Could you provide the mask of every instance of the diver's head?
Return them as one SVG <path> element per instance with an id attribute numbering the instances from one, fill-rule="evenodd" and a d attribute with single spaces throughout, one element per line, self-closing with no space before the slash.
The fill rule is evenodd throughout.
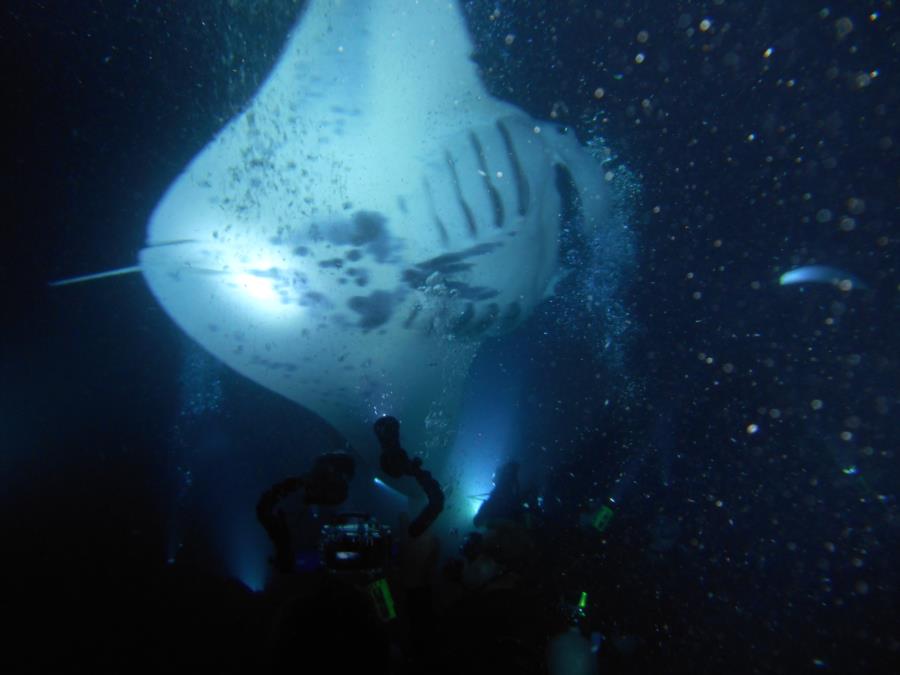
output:
<path id="1" fill-rule="evenodd" d="M 349 490 L 349 483 L 355 472 L 355 461 L 350 454 L 343 452 L 333 452 L 323 454 L 316 458 L 313 468 L 308 474 L 305 489 L 305 501 L 309 504 L 316 504 L 324 506 L 336 506 L 344 502 L 347 498 Z"/>
<path id="2" fill-rule="evenodd" d="M 316 458 L 312 471 L 314 475 L 316 472 L 325 471 L 332 472 L 338 475 L 344 476 L 346 480 L 351 480 L 355 472 L 355 460 L 349 453 L 341 451 L 335 451 L 322 454 Z"/>
<path id="3" fill-rule="evenodd" d="M 496 471 L 493 478 L 495 489 L 508 489 L 518 485 L 518 478 L 519 462 L 512 460 L 501 465 Z"/>
<path id="4" fill-rule="evenodd" d="M 463 542 L 460 547 L 460 552 L 466 561 L 470 563 L 474 561 L 484 550 L 484 538 L 482 534 L 478 532 L 470 532 L 465 537 Z"/>
<path id="5" fill-rule="evenodd" d="M 520 518 L 523 510 L 523 506 L 520 494 L 518 479 L 519 464 L 515 461 L 509 461 L 500 466 L 494 474 L 494 486 L 489 496 L 480 506 L 473 519 L 473 524 L 477 527 L 487 526 L 493 521 L 500 519 L 516 520 Z"/>

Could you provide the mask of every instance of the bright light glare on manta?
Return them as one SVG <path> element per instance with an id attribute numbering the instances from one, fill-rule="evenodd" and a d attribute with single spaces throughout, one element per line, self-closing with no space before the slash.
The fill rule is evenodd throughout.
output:
<path id="1" fill-rule="evenodd" d="M 428 453 L 429 468 L 442 473 L 466 373 L 482 340 L 515 329 L 551 291 L 561 272 L 559 252 L 561 197 L 555 178 L 560 167 L 569 174 L 588 230 L 603 226 L 608 199 L 599 163 L 571 135 L 487 94 L 470 59 L 472 45 L 460 9 L 448 0 L 311 0 L 291 34 L 282 56 L 253 100 L 195 157 L 164 195 L 151 217 L 139 266 L 158 301 L 187 334 L 239 373 L 321 415 L 375 466 L 377 446 L 370 425 L 377 415 L 391 414 L 401 419 L 404 444 L 412 453 Z"/>

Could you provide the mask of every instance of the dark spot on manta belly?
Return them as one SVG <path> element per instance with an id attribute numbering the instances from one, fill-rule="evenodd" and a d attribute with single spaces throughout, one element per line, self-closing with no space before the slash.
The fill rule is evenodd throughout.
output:
<path id="1" fill-rule="evenodd" d="M 390 245 L 389 238 L 386 227 L 386 218 L 381 214 L 376 212 L 360 211 L 354 214 L 353 221 L 355 228 L 352 243 L 357 246 L 366 245 L 379 262 L 383 262 L 388 257 Z"/>
<path id="2" fill-rule="evenodd" d="M 304 307 L 314 307 L 320 309 L 327 309 L 333 306 L 332 304 L 325 295 L 315 291 L 310 291 L 303 294 L 298 304 Z"/>
<path id="3" fill-rule="evenodd" d="M 375 257 L 378 262 L 386 262 L 390 254 L 391 248 L 391 239 L 386 226 L 387 220 L 381 213 L 370 211 L 357 211 L 349 221 L 343 220 L 326 224 L 316 230 L 323 229 L 325 238 L 332 244 L 343 246 L 352 246 L 358 248 L 364 248 Z"/>
<path id="4" fill-rule="evenodd" d="M 393 311 L 394 299 L 394 294 L 381 290 L 373 292 L 366 296 L 355 296 L 349 299 L 347 303 L 348 307 L 360 316 L 358 325 L 367 331 L 382 325 L 389 320 Z"/>
<path id="5" fill-rule="evenodd" d="M 362 287 L 367 285 L 370 277 L 367 269 L 363 268 L 349 268 L 346 273 L 355 279 L 355 282 L 358 286 Z"/>

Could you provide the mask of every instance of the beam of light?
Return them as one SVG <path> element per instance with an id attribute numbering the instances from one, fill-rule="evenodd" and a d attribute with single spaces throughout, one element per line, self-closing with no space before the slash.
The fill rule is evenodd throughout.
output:
<path id="1" fill-rule="evenodd" d="M 469 398 L 462 413 L 460 425 L 452 451 L 452 474 L 455 478 L 452 492 L 447 500 L 448 519 L 458 528 L 473 528 L 472 520 L 483 502 L 490 494 L 494 487 L 493 476 L 498 467 L 519 454 L 518 421 L 517 404 L 519 388 L 517 383 L 512 383 L 504 389 L 498 389 L 494 372 L 485 375 L 483 383 L 476 382 L 474 388 L 476 393 Z"/>
<path id="2" fill-rule="evenodd" d="M 389 494 L 389 495 L 398 499 L 407 500 L 407 496 L 399 491 L 390 486 L 380 479 L 381 478 L 376 477 L 372 480 L 374 484 Z"/>
<path id="3" fill-rule="evenodd" d="M 238 252 L 222 250 L 217 253 L 217 262 L 223 271 L 222 279 L 226 287 L 243 306 L 257 314 L 261 313 L 274 318 L 294 318 L 298 310 L 302 309 L 297 288 L 293 287 L 291 279 L 297 272 L 297 263 L 293 262 L 289 269 L 285 265 L 285 261 L 265 243 L 255 243 Z"/>
<path id="4" fill-rule="evenodd" d="M 248 508 L 248 512 L 242 512 L 226 526 L 227 547 L 226 562 L 229 574 L 238 579 L 254 592 L 264 590 L 269 574 L 268 553 L 270 545 L 263 530 L 252 515 L 252 511 Z"/>
<path id="5" fill-rule="evenodd" d="M 491 493 L 487 493 L 484 495 L 468 495 L 469 507 L 467 514 L 467 518 L 473 519 L 482 505 L 489 495 Z"/>
<path id="6" fill-rule="evenodd" d="M 488 433 L 476 435 L 456 457 L 459 470 L 459 486 L 454 495 L 457 501 L 456 506 L 471 525 L 471 520 L 494 487 L 493 478 L 496 469 L 509 457 L 510 449 L 504 439 Z"/>
<path id="7" fill-rule="evenodd" d="M 244 293 L 255 301 L 267 303 L 270 302 L 278 302 L 280 298 L 274 288 L 271 280 L 248 273 L 241 273 L 234 276 L 233 283 Z"/>
<path id="8" fill-rule="evenodd" d="M 257 266 L 241 269 L 243 270 L 223 274 L 222 281 L 224 287 L 243 312 L 250 312 L 256 316 L 279 322 L 294 319 L 306 309 L 300 303 L 301 299 L 297 289 L 291 287 L 291 281 L 276 268 L 271 268 L 269 272 L 261 272 Z"/>
<path id="9" fill-rule="evenodd" d="M 223 314 L 207 318 L 217 324 L 226 320 L 269 319 L 279 322 L 289 322 L 305 311 L 303 296 L 305 289 L 300 282 L 308 271 L 296 256 L 290 257 L 266 239 L 255 233 L 227 240 L 196 238 L 182 240 L 168 245 L 148 245 L 140 253 L 141 269 L 154 292 L 153 280 L 161 277 L 166 282 L 162 291 L 172 296 L 179 307 L 183 306 L 192 321 L 212 306 L 217 306 Z M 206 228 L 214 229 L 215 225 L 210 224 Z"/>
<path id="10" fill-rule="evenodd" d="M 267 569 L 264 565 L 252 564 L 248 564 L 237 569 L 236 574 L 237 578 L 252 591 L 257 592 L 262 591 L 265 587 L 267 576 Z"/>

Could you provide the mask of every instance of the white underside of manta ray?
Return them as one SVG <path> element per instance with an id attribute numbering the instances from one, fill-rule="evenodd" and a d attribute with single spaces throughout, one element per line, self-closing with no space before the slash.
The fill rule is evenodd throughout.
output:
<path id="1" fill-rule="evenodd" d="M 158 301 L 187 334 L 237 372 L 319 414 L 374 464 L 377 448 L 370 424 L 379 413 L 400 418 L 404 444 L 413 453 L 429 452 L 429 467 L 441 474 L 450 445 L 454 417 L 471 360 L 483 338 L 516 328 L 548 294 L 561 271 L 559 252 L 561 198 L 555 177 L 560 166 L 568 172 L 580 202 L 585 228 L 603 227 L 607 195 L 599 163 L 571 136 L 487 94 L 469 57 L 473 48 L 460 9 L 449 0 L 311 0 L 289 37 L 284 53 L 252 102 L 198 154 L 168 190 L 151 217 L 139 266 Z"/>

